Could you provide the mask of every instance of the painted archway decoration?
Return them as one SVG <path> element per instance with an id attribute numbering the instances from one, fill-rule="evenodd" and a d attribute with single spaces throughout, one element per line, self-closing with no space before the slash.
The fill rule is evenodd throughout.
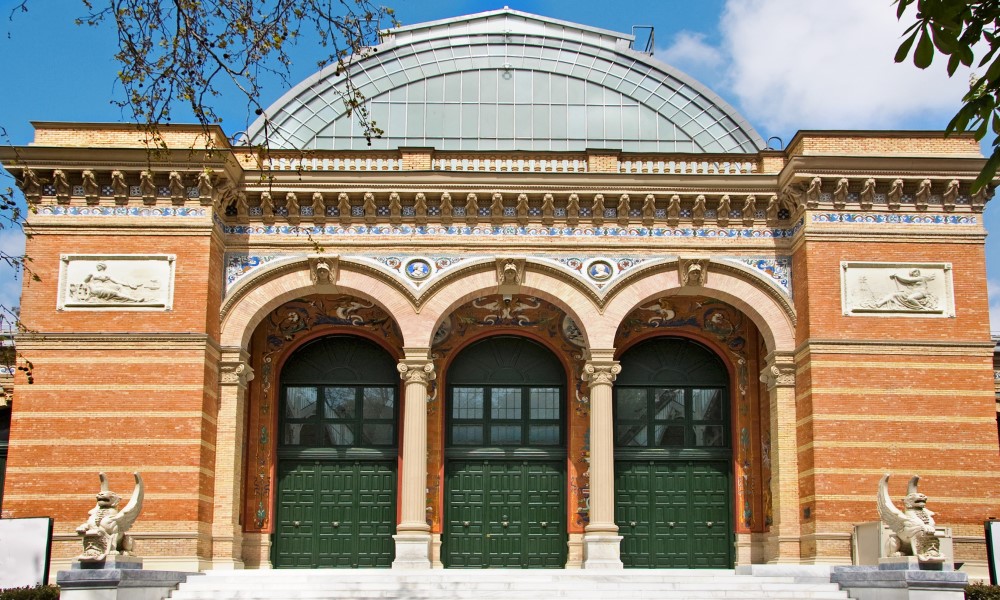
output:
<path id="1" fill-rule="evenodd" d="M 722 354 L 733 367 L 733 380 L 736 403 L 733 413 L 736 436 L 734 464 L 736 487 L 736 504 L 739 508 L 737 532 L 743 533 L 763 531 L 766 524 L 763 515 L 769 514 L 769 507 L 764 506 L 761 482 L 769 479 L 769 474 L 762 472 L 761 455 L 769 454 L 766 447 L 759 455 L 754 440 L 761 440 L 761 424 L 760 393 L 756 378 L 750 375 L 759 371 L 759 335 L 752 321 L 737 309 L 722 301 L 700 296 L 663 296 L 636 308 L 622 321 L 616 336 L 615 347 L 620 350 L 631 346 L 638 340 L 657 335 L 681 335 L 706 342 Z"/>
<path id="2" fill-rule="evenodd" d="M 348 295 L 311 295 L 287 302 L 270 312 L 254 331 L 251 341 L 254 373 L 258 374 L 251 383 L 248 424 L 244 514 L 245 531 L 250 532 L 271 533 L 276 449 L 276 430 L 280 367 L 290 352 L 309 339 L 334 333 L 359 333 L 378 341 L 395 352 L 402 347 L 402 335 L 396 322 L 383 310 L 372 302 Z"/>
<path id="3" fill-rule="evenodd" d="M 567 416 L 567 450 L 569 458 L 569 486 L 567 504 L 576 516 L 569 524 L 569 533 L 581 533 L 589 520 L 589 387 L 581 378 L 584 363 L 585 342 L 577 325 L 562 309 L 543 299 L 525 295 L 512 296 L 508 303 L 501 295 L 489 295 L 461 305 L 440 322 L 434 336 L 431 352 L 439 377 L 433 384 L 428 404 L 428 460 L 427 511 L 428 523 L 434 532 L 441 532 L 442 494 L 442 480 L 444 469 L 444 390 L 447 383 L 447 365 L 457 352 L 471 342 L 485 336 L 501 334 L 528 335 L 550 347 L 563 361 L 569 376 Z"/>

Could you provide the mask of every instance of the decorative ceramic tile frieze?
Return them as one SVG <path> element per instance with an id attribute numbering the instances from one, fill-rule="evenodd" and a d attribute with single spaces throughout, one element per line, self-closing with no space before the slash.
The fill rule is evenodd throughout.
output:
<path id="1" fill-rule="evenodd" d="M 599 290 L 606 288 L 609 284 L 618 279 L 629 270 L 653 260 L 647 257 L 632 257 L 628 256 L 610 257 L 603 256 L 595 257 L 585 257 L 579 256 L 559 257 L 534 256 L 533 259 L 555 265 L 570 272 Z M 668 257 L 658 257 L 657 261 L 664 260 Z"/>
<path id="2" fill-rule="evenodd" d="M 170 310 L 172 306 L 175 259 L 174 255 L 89 255 L 67 254 L 61 256 L 57 309 L 62 310 Z"/>
<path id="3" fill-rule="evenodd" d="M 785 292 L 788 296 L 792 298 L 791 277 L 791 259 L 787 257 L 725 257 L 720 259 L 746 266 L 761 274 L 768 280 L 773 282 Z"/>
<path id="4" fill-rule="evenodd" d="M 897 316 L 954 317 L 954 296 L 952 280 L 952 268 L 950 263 L 883 263 L 842 261 L 841 281 L 843 314 L 853 316 Z"/>
<path id="5" fill-rule="evenodd" d="M 258 268 L 277 259 L 285 257 L 290 255 L 277 253 L 273 254 L 252 254 L 244 252 L 242 253 L 225 253 L 225 290 L 228 291 L 237 282 L 244 278 L 253 271 Z"/>
<path id="6" fill-rule="evenodd" d="M 436 256 L 369 255 L 365 256 L 343 256 L 347 260 L 356 260 L 370 264 L 377 265 L 380 269 L 389 273 L 399 280 L 414 288 L 419 288 L 469 257 L 455 256 Z"/>
<path id="7" fill-rule="evenodd" d="M 39 215 L 52 216 L 79 216 L 128 217 L 203 217 L 209 216 L 206 208 L 192 207 L 168 207 L 86 206 L 56 206 L 41 206 L 37 209 Z"/>
<path id="8" fill-rule="evenodd" d="M 845 213 L 818 213 L 812 215 L 812 223 L 861 223 L 884 224 L 945 225 L 974 225 L 978 223 L 978 217 L 971 215 L 929 215 L 897 214 L 867 214 Z"/>
<path id="9" fill-rule="evenodd" d="M 498 237 L 510 236 L 525 237 L 564 237 L 641 238 L 645 237 L 729 239 L 744 238 L 758 239 L 791 238 L 802 226 L 801 220 L 791 228 L 762 229 L 742 228 L 670 228 L 620 227 L 616 226 L 594 227 L 492 226 L 486 225 L 472 227 L 459 225 L 454 226 L 366 225 L 347 226 L 331 225 L 320 227 L 277 225 L 224 225 L 224 233 L 234 235 L 275 235 L 308 236 L 324 235 L 337 236 L 453 236 Z"/>

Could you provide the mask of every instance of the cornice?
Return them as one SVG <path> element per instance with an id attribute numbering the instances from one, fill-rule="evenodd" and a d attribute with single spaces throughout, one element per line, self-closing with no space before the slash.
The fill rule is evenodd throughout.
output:
<path id="1" fill-rule="evenodd" d="M 219 355 L 221 351 L 219 343 L 208 335 L 199 333 L 131 333 L 127 332 L 115 333 L 75 332 L 41 333 L 34 332 L 16 334 L 15 342 L 19 352 L 27 352 L 33 350 L 92 350 L 97 348 L 108 349 L 152 350 L 209 350 L 215 355 Z"/>
<path id="2" fill-rule="evenodd" d="M 812 354 L 854 354 L 871 355 L 873 351 L 880 351 L 887 354 L 948 356 L 967 356 L 972 355 L 987 358 L 992 356 L 994 346 L 993 342 L 947 342 L 932 340 L 909 340 L 903 339 L 881 340 L 858 340 L 812 339 L 799 344 L 794 351 L 796 362 Z"/>

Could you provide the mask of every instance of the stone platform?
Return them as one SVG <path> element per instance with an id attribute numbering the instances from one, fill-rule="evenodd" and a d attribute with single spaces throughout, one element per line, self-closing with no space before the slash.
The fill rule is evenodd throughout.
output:
<path id="1" fill-rule="evenodd" d="M 321 600 L 348 599 L 356 600 L 427 599 L 526 600 L 553 599 L 596 600 L 619 599 L 707 600 L 717 598 L 759 600 L 775 598 L 805 600 L 847 600 L 849 596 L 828 580 L 797 581 L 795 576 L 770 576 L 738 575 L 732 570 L 477 570 L 427 570 L 419 572 L 394 570 L 320 570 L 209 571 L 203 577 L 191 578 L 170 595 L 170 600 L 287 600 L 298 599 Z"/>

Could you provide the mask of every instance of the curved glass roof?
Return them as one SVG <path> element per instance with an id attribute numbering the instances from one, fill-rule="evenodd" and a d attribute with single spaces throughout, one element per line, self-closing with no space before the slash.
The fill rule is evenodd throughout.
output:
<path id="1" fill-rule="evenodd" d="M 390 30 L 375 51 L 352 66 L 353 83 L 366 98 L 372 119 L 385 133 L 369 146 L 355 117 L 349 116 L 336 90 L 343 89 L 343 77 L 335 74 L 335 66 L 327 67 L 293 88 L 266 111 L 271 120 L 270 147 L 293 149 L 392 149 L 402 146 L 429 146 L 441 150 L 486 151 L 581 151 L 588 148 L 607 148 L 633 152 L 754 153 L 765 144 L 753 128 L 728 104 L 692 78 L 647 55 L 631 49 L 632 36 L 504 9 Z M 263 116 L 249 130 L 250 143 L 264 144 Z"/>

